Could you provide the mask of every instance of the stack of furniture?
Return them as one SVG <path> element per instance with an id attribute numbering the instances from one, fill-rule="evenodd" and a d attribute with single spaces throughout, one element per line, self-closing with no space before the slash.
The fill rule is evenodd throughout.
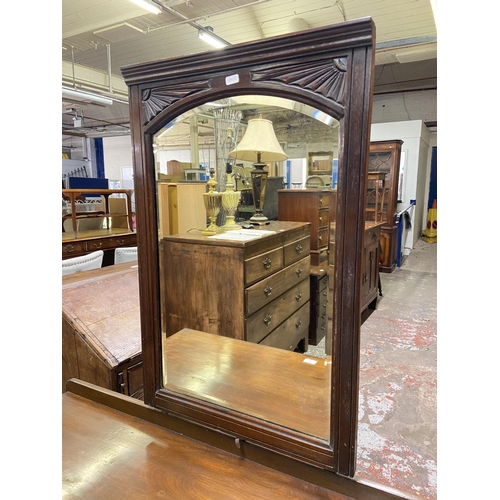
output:
<path id="1" fill-rule="evenodd" d="M 384 183 L 383 202 L 380 209 L 380 215 L 376 218 L 372 206 L 368 205 L 366 213 L 366 220 L 370 222 L 382 222 L 380 233 L 380 244 L 381 248 L 380 257 L 380 271 L 390 273 L 396 268 L 397 262 L 398 218 L 396 217 L 397 211 L 399 176 L 401 155 L 402 140 L 392 140 L 390 141 L 378 141 L 370 143 L 369 166 L 369 171 L 371 175 L 380 174 L 384 175 Z"/>

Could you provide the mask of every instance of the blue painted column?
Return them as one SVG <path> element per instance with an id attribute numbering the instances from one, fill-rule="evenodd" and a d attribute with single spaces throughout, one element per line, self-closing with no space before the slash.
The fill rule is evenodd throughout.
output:
<path id="1" fill-rule="evenodd" d="M 103 138 L 95 138 L 94 143 L 96 159 L 96 166 L 97 178 L 105 178 L 104 162 L 103 143 Z"/>

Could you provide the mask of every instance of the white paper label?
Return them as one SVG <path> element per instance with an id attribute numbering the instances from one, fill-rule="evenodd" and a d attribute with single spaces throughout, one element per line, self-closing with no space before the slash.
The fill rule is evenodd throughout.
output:
<path id="1" fill-rule="evenodd" d="M 307 358 L 303 360 L 303 362 L 309 364 L 313 365 L 317 364 L 317 360 L 309 359 L 311 358 Z"/>
<path id="2" fill-rule="evenodd" d="M 231 85 L 239 82 L 239 76 L 238 74 L 234 74 L 229 76 L 225 78 L 226 85 Z"/>

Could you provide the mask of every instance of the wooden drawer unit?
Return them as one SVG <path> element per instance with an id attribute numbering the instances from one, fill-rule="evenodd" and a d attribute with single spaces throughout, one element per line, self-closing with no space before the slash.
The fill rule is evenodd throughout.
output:
<path id="1" fill-rule="evenodd" d="M 64 393 L 66 381 L 71 378 L 77 378 L 123 394 L 142 399 L 143 393 L 142 352 L 137 267 L 131 267 L 128 263 L 62 277 L 62 381 Z M 115 272 L 104 269 L 117 268 Z"/>
<path id="2" fill-rule="evenodd" d="M 326 335 L 328 324 L 327 312 L 328 280 L 326 269 L 321 266 L 311 266 L 310 279 L 310 313 L 309 336 L 309 344 L 316 346 Z"/>
<path id="3" fill-rule="evenodd" d="M 284 189 L 278 191 L 278 219 L 281 221 L 299 221 L 311 223 L 310 245 L 311 265 L 319 265 L 320 262 L 327 260 L 328 246 L 328 232 L 330 216 L 331 190 L 309 189 Z"/>
<path id="4" fill-rule="evenodd" d="M 115 248 L 133 246 L 137 246 L 137 234 L 134 232 L 124 232 L 119 229 L 114 231 L 110 230 L 98 230 L 82 232 L 79 239 L 62 239 L 62 260 L 69 258 L 84 255 L 99 250 L 113 254 Z"/>
<path id="5" fill-rule="evenodd" d="M 309 284 L 310 258 L 309 254 L 310 224 L 298 222 L 272 222 L 264 228 L 275 233 L 247 241 L 217 239 L 190 233 L 163 237 L 162 245 L 164 276 L 163 282 L 166 290 L 175 290 L 175 293 L 165 293 L 162 300 L 164 333 L 168 337 L 185 328 L 189 328 L 257 343 L 264 341 L 276 347 L 295 349 L 300 341 L 302 349 L 307 349 L 307 332 L 309 320 L 300 319 L 300 328 L 294 326 L 289 335 L 283 326 L 297 311 L 306 305 L 309 312 Z M 284 330 L 278 337 L 268 337 L 280 327 Z"/>

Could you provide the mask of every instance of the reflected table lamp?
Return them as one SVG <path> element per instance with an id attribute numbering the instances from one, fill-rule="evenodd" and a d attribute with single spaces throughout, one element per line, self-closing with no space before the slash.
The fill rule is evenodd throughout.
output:
<path id="1" fill-rule="evenodd" d="M 268 219 L 263 213 L 265 194 L 268 172 L 265 168 L 269 162 L 285 161 L 288 157 L 282 149 L 277 139 L 274 131 L 272 122 L 266 119 L 258 118 L 249 120 L 247 128 L 242 139 L 236 148 L 229 153 L 229 157 L 239 160 L 252 162 L 254 167 L 251 172 L 252 184 L 252 190 L 255 212 L 248 222 L 254 225 L 263 225 L 269 223 Z"/>

